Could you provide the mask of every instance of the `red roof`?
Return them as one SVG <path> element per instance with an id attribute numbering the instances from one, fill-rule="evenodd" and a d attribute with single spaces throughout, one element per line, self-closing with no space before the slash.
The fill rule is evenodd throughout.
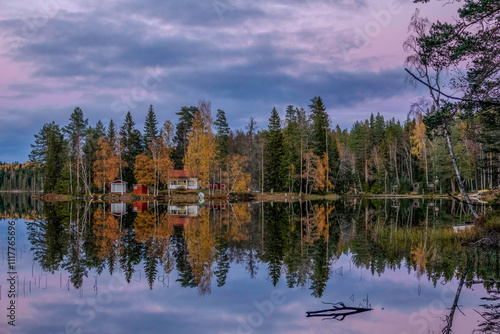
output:
<path id="1" fill-rule="evenodd" d="M 125 183 L 126 185 L 127 182 L 120 180 L 116 180 L 111 182 L 113 184 L 118 184 Z"/>
<path id="2" fill-rule="evenodd" d="M 173 170 L 169 173 L 169 177 L 175 179 L 185 179 L 192 178 L 194 175 L 194 173 L 186 168 L 186 166 L 184 166 L 184 169 L 180 170 Z"/>

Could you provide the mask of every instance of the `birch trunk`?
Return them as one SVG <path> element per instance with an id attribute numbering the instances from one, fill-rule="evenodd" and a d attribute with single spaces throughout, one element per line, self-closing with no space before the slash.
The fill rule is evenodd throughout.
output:
<path id="1" fill-rule="evenodd" d="M 456 174 L 458 182 L 459 187 L 463 197 L 464 197 L 466 202 L 468 205 L 471 212 L 474 216 L 476 219 L 480 217 L 479 216 L 475 210 L 470 199 L 463 183 L 463 181 L 461 177 L 456 159 L 451 142 L 450 137 L 450 135 L 447 128 L 444 128 L 444 132 L 446 139 L 448 150 L 452 159 L 453 164 Z"/>

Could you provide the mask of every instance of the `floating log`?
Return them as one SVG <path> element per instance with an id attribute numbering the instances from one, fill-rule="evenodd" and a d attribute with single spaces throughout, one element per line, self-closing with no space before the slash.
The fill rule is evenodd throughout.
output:
<path id="1" fill-rule="evenodd" d="M 350 307 L 346 306 L 342 301 L 337 303 L 323 303 L 325 304 L 329 304 L 333 306 L 331 308 L 317 311 L 306 312 L 306 317 L 322 317 L 326 319 L 334 319 L 340 321 L 344 320 L 348 316 L 355 314 L 366 312 L 372 310 L 371 308 L 357 307 Z"/>

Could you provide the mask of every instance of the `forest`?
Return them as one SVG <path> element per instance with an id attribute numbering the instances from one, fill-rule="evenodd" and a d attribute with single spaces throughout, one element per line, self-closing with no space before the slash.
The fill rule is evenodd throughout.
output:
<path id="1" fill-rule="evenodd" d="M 186 168 L 196 174 L 203 189 L 214 183 L 225 183 L 229 192 L 246 192 L 251 191 L 305 193 L 426 193 L 461 192 L 469 203 L 467 192 L 500 187 L 500 133 L 499 72 L 500 66 L 499 5 L 496 0 L 464 1 L 452 22 L 432 22 L 421 16 L 417 8 L 408 26 L 409 35 L 403 46 L 408 55 L 405 62 L 409 81 L 427 89 L 429 94 L 412 103 L 410 110 L 401 110 L 401 115 L 407 115 L 406 120 L 386 119 L 379 113 L 355 122 L 350 129 L 341 129 L 335 122 L 334 112 L 329 115 L 321 97 L 313 97 L 307 107 L 290 105 L 282 110 L 271 108 L 268 124 L 259 124 L 251 116 L 243 129 L 231 129 L 224 110 L 218 109 L 214 116 L 209 101 L 199 100 L 197 106 L 184 106 L 176 113 L 178 120 L 159 120 L 153 106 L 149 107 L 142 132 L 136 128 L 131 112 L 127 113 L 123 124 L 118 125 L 112 120 L 106 125 L 99 121 L 91 126 L 79 106 L 71 113 L 68 124 L 46 123 L 35 136 L 28 164 L 0 164 L 0 190 L 26 190 L 78 195 L 106 192 L 106 185 L 116 179 L 124 179 L 130 186 L 135 183 L 146 184 L 156 196 L 168 184 L 172 170 Z M 430 0 L 414 0 L 425 4 Z"/>
<path id="2" fill-rule="evenodd" d="M 46 123 L 35 137 L 29 163 L 0 165 L 0 190 L 23 190 L 52 192 L 66 194 L 106 192 L 106 184 L 120 177 L 130 184 L 143 183 L 154 189 L 164 189 L 171 169 L 182 169 L 184 165 L 198 173 L 202 186 L 206 188 L 209 183 L 229 183 L 229 189 L 236 192 L 261 191 L 316 193 L 332 192 L 405 193 L 458 192 L 457 178 L 446 146 L 445 137 L 428 131 L 425 122 L 425 102 L 413 106 L 414 110 L 403 123 L 394 119 L 385 120 L 382 114 L 371 115 L 369 119 L 356 121 L 350 129 L 333 128 L 321 98 L 315 96 L 307 109 L 288 105 L 283 116 L 273 107 L 267 126 L 260 130 L 254 118 L 250 118 L 244 129 L 232 130 L 228 124 L 225 111 L 218 109 L 215 121 L 211 120 L 210 103 L 201 99 L 197 107 L 182 107 L 177 114 L 179 118 L 175 126 L 168 119 L 159 127 L 154 107 L 150 106 L 142 133 L 137 129 L 131 113 L 127 113 L 124 123 L 118 129 L 112 119 L 105 127 L 101 121 L 90 127 L 80 108 L 76 108 L 71 115 L 69 124 L 63 127 L 54 123 Z M 459 113 L 450 128 L 451 141 L 465 185 L 470 191 L 499 186 L 499 159 L 500 117 L 493 113 L 482 113 L 478 116 L 462 120 Z"/>

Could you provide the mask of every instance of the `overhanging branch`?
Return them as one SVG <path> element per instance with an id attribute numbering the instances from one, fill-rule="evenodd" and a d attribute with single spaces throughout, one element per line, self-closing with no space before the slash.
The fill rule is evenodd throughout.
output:
<path id="1" fill-rule="evenodd" d="M 480 104 L 493 105 L 500 106 L 500 102 L 486 101 L 476 100 L 460 98 L 458 97 L 454 97 L 444 93 L 438 89 L 429 85 L 429 84 L 425 82 L 413 74 L 412 72 L 405 68 L 405 71 L 413 77 L 414 79 L 428 87 L 430 89 L 450 99 L 465 102 L 479 103 Z"/>

